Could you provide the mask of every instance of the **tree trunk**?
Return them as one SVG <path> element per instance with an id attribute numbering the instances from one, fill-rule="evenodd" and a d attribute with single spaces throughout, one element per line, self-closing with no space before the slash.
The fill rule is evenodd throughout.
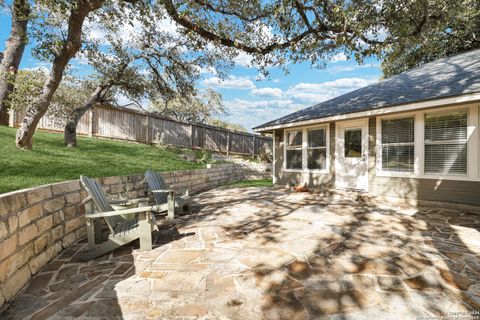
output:
<path id="1" fill-rule="evenodd" d="M 100 8 L 104 0 L 80 1 L 81 2 L 88 2 L 88 4 L 79 5 L 75 7 L 69 16 L 67 38 L 63 43 L 57 56 L 54 58 L 49 76 L 44 85 L 41 93 L 34 103 L 26 110 L 21 126 L 17 132 L 16 139 L 16 147 L 24 149 L 32 149 L 33 143 L 33 137 L 39 121 L 46 112 L 51 102 L 52 98 L 62 79 L 64 70 L 68 63 L 75 55 L 81 47 L 82 43 L 81 37 L 83 24 L 86 17 L 90 12 Z"/>
<path id="2" fill-rule="evenodd" d="M 8 126 L 9 122 L 8 103 L 9 94 L 14 90 L 14 83 L 18 68 L 22 58 L 27 39 L 27 28 L 30 11 L 30 6 L 28 0 L 14 0 L 12 7 L 12 19 L 11 30 L 9 38 L 6 42 L 6 46 L 0 66 L 0 125 Z"/>
<path id="3" fill-rule="evenodd" d="M 64 130 L 64 142 L 67 147 L 77 147 L 76 133 L 76 129 L 79 121 L 85 113 L 93 107 L 97 103 L 101 101 L 103 93 L 107 88 L 103 86 L 98 86 L 95 91 L 85 103 L 85 104 L 78 108 L 73 111 L 67 119 L 67 123 Z"/>

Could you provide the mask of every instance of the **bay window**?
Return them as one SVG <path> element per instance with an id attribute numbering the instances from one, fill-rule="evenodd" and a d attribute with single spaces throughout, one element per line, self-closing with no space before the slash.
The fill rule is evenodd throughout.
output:
<path id="1" fill-rule="evenodd" d="M 466 109 L 447 112 L 429 113 L 425 114 L 425 131 L 424 138 L 425 146 L 424 163 L 425 173 L 456 174 L 467 174 L 467 120 L 468 114 Z"/>
<path id="2" fill-rule="evenodd" d="M 393 172 L 414 172 L 414 155 L 415 151 L 414 142 L 414 117 L 406 117 L 406 118 L 382 120 L 381 125 L 381 147 L 382 171 Z"/>

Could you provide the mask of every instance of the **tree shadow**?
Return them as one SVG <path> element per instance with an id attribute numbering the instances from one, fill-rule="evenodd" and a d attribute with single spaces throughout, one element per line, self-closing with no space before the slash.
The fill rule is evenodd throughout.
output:
<path id="1" fill-rule="evenodd" d="M 123 319 L 124 315 L 117 296 L 116 288 L 118 284 L 141 273 L 153 261 L 147 257 L 153 257 L 174 241 L 187 237 L 192 236 L 192 233 L 180 233 L 176 227 L 165 227 L 154 233 L 153 241 L 155 246 L 144 259 L 138 251 L 139 244 L 137 240 L 110 253 L 89 261 L 83 261 L 79 258 L 86 248 L 86 239 L 72 245 L 44 267 L 39 273 L 32 278 L 27 286 L 7 307 L 1 314 L 0 319 L 71 319 L 82 318 L 105 319 Z"/>
<path id="2" fill-rule="evenodd" d="M 375 317 L 383 319 L 409 318 L 424 315 L 445 315 L 451 311 L 467 311 L 479 306 L 474 294 L 480 280 L 480 248 L 477 242 L 480 228 L 480 216 L 472 212 L 426 207 L 414 208 L 407 206 L 378 203 L 359 197 L 354 193 L 342 193 L 326 190 L 315 194 L 286 192 L 277 188 L 232 189 L 207 191 L 196 196 L 190 214 L 178 216 L 176 227 L 163 228 L 155 237 L 154 250 L 140 254 L 133 248 L 138 248 L 138 243 L 133 243 L 89 262 L 80 262 L 77 258 L 85 243 L 74 244 L 51 262 L 30 281 L 28 288 L 12 302 L 1 316 L 6 319 L 32 319 L 90 317 L 117 319 L 125 317 L 144 317 L 152 311 L 160 317 L 170 306 L 163 305 L 164 301 L 187 301 L 191 297 L 188 292 L 167 293 L 170 288 L 160 278 L 154 279 L 162 289 L 153 292 L 152 277 L 162 277 L 162 272 L 152 272 L 148 268 L 170 248 L 186 248 L 183 242 L 196 236 L 192 231 L 213 227 L 225 236 L 214 241 L 228 255 L 229 245 L 244 243 L 243 249 L 232 253 L 232 259 L 249 267 L 236 276 L 250 277 L 262 297 L 257 302 L 260 319 L 304 319 L 331 317 L 341 319 Z M 225 287 L 218 292 L 224 300 L 232 297 L 237 309 L 247 308 L 246 297 L 232 295 Z M 154 304 L 149 298 L 153 294 L 161 296 Z"/>
<path id="3" fill-rule="evenodd" d="M 478 243 L 472 243 L 469 248 L 458 235 L 457 225 L 465 225 L 474 230 L 480 230 L 480 215 L 442 209 L 420 208 L 412 215 L 405 215 L 393 209 L 380 208 L 372 203 L 348 204 L 354 210 L 345 213 L 345 203 L 336 208 L 336 214 L 350 216 L 345 222 L 329 224 L 323 235 L 315 236 L 316 248 L 300 259 L 277 266 L 259 264 L 253 268 L 258 282 L 269 283 L 264 293 L 267 298 L 263 307 L 264 317 L 273 319 L 310 318 L 336 315 L 334 319 L 346 319 L 357 316 L 380 316 L 384 318 L 405 318 L 423 315 L 445 316 L 451 311 L 465 311 L 478 309 L 480 301 L 467 291 L 480 280 L 480 264 Z M 269 277 L 275 273 L 283 275 L 282 280 L 269 281 Z M 329 212 L 331 204 L 322 204 L 322 209 Z M 230 228 L 239 228 L 238 233 L 242 234 L 242 223 Z M 329 218 L 319 213 L 318 219 Z M 475 252 L 469 249 L 476 245 Z M 256 231 L 260 238 L 263 233 Z M 271 236 L 264 239 L 269 242 Z"/>

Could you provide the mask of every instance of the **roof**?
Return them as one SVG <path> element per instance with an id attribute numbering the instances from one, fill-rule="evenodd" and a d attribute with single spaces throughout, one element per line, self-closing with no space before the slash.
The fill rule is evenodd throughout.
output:
<path id="1" fill-rule="evenodd" d="M 480 49 L 439 59 L 389 78 L 326 101 L 266 123 L 253 128 L 258 131 L 268 127 L 346 114 L 383 108 L 435 99 L 457 96 L 463 94 L 480 92 Z"/>

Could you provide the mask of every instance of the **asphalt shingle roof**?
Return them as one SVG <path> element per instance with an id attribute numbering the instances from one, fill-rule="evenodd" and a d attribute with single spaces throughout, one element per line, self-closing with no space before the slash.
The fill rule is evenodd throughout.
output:
<path id="1" fill-rule="evenodd" d="M 312 106 L 258 126 L 254 129 L 258 130 L 266 127 L 328 117 L 338 115 L 383 108 L 409 103 L 456 96 L 468 93 L 480 92 L 480 49 L 437 60 L 376 83 Z"/>

